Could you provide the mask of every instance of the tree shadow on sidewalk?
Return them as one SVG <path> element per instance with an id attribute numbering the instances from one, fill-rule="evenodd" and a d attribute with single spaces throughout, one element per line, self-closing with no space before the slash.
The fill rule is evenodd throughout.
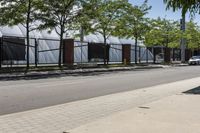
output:
<path id="1" fill-rule="evenodd" d="M 189 90 L 185 92 L 182 93 L 186 94 L 191 94 L 196 95 L 200 95 L 200 86 L 198 87 L 197 87 L 193 89 Z"/>

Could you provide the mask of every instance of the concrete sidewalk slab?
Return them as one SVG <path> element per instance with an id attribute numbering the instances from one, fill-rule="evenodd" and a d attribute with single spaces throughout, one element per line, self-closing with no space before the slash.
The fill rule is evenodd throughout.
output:
<path id="1" fill-rule="evenodd" d="M 200 133 L 200 99 L 200 95 L 175 95 L 170 97 L 154 102 L 150 104 L 144 105 L 142 107 L 136 108 L 126 111 L 119 113 L 113 115 L 94 122 L 80 127 L 67 132 L 72 133 Z"/>
<path id="2" fill-rule="evenodd" d="M 45 108 L 34 110 L 13 114 L 2 116 L 0 116 L 0 133 L 61 133 L 64 131 L 68 131 L 75 128 L 79 127 L 84 124 L 92 122 L 101 118 L 109 116 L 122 111 L 122 112 L 137 107 L 142 106 L 148 103 L 176 94 L 180 93 L 199 86 L 200 77 L 198 78 L 190 79 L 167 84 L 160 85 L 152 87 L 140 89 L 132 91 L 115 94 L 84 100 Z"/>

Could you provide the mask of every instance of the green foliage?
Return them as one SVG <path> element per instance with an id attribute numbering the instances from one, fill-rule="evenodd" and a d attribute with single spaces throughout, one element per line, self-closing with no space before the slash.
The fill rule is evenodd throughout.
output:
<path id="1" fill-rule="evenodd" d="M 0 0 L 0 13 L 1 11 L 0 24 L 3 25 L 15 25 L 20 24 L 24 25 L 24 27 L 31 29 L 32 27 L 32 25 L 30 25 L 31 24 L 35 21 L 35 13 L 37 9 L 36 10 L 36 5 L 41 4 L 40 2 L 42 1 L 38 0 L 8 0 Z M 27 21 L 29 23 L 29 25 L 27 25 Z"/>
<path id="2" fill-rule="evenodd" d="M 93 12 L 91 12 L 90 19 L 91 27 L 87 27 L 87 31 L 90 31 L 87 33 L 100 33 L 104 38 L 104 42 L 106 45 L 106 41 L 109 36 L 114 35 L 114 34 L 116 30 L 117 24 L 122 17 L 122 16 L 126 14 L 126 9 L 129 5 L 128 1 L 126 0 L 93 0 L 89 3 L 88 4 L 89 8 L 93 9 Z"/>
<path id="3" fill-rule="evenodd" d="M 145 17 L 145 16 L 151 8 L 147 5 L 147 1 L 145 1 L 141 6 L 137 6 L 129 5 L 129 8 L 125 9 L 127 10 L 127 12 L 122 18 L 118 24 L 117 30 L 116 31 L 116 35 L 119 36 L 123 37 L 136 39 L 136 38 L 141 40 L 145 38 L 144 37 L 145 33 L 149 30 L 149 26 L 148 21 L 149 19 Z"/>
<path id="4" fill-rule="evenodd" d="M 43 5 L 40 5 L 38 8 L 40 9 L 40 13 L 37 14 L 36 18 L 42 22 L 40 25 L 39 29 L 44 29 L 55 30 L 59 36 L 63 35 L 65 33 L 70 30 L 73 30 L 72 24 L 75 23 L 76 19 L 79 15 L 81 10 L 80 7 L 80 0 L 43 0 Z"/>
<path id="5" fill-rule="evenodd" d="M 186 33 L 187 47 L 192 49 L 199 48 L 200 48 L 200 26 L 195 23 L 191 21 L 186 24 L 187 30 L 186 28 Z"/>
<path id="6" fill-rule="evenodd" d="M 167 6 L 167 10 L 168 9 L 172 8 L 174 12 L 175 11 L 181 9 L 182 11 L 182 16 L 184 16 L 187 12 L 188 11 L 194 15 L 194 13 L 198 13 L 196 12 L 200 13 L 200 1 L 198 0 L 163 0 L 165 4 L 166 2 Z"/>
<path id="7" fill-rule="evenodd" d="M 145 38 L 145 44 L 148 46 L 159 46 L 174 47 L 179 47 L 180 39 L 183 34 L 182 35 L 182 31 L 181 33 L 179 26 L 180 28 L 179 22 L 175 21 L 172 21 L 164 19 L 159 18 L 151 21 L 151 29 L 150 31 L 146 33 Z"/>
<path id="8" fill-rule="evenodd" d="M 167 19 L 163 19 L 157 18 L 159 19 L 153 20 L 151 22 L 151 30 L 145 34 L 145 45 L 150 47 L 153 46 L 163 46 L 173 48 L 180 48 L 180 42 L 181 38 L 185 38 L 186 40 L 187 47 L 192 49 L 200 47 L 200 26 L 195 23 L 191 21 L 187 23 L 186 24 L 186 31 L 184 32 L 181 31 L 180 28 L 179 22 L 175 21 L 165 20 Z"/>

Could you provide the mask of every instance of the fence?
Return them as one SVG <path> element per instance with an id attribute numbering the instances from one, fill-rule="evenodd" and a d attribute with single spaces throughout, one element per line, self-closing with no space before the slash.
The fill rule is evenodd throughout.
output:
<path id="1" fill-rule="evenodd" d="M 87 54 L 88 48 L 88 42 L 86 42 L 74 41 L 74 63 L 87 63 L 89 61 L 88 58 L 88 52 Z"/>
<path id="2" fill-rule="evenodd" d="M 25 66 L 27 64 L 27 60 L 29 60 L 29 63 L 33 65 L 36 61 L 35 50 L 36 52 L 36 39 L 34 38 L 30 38 L 29 51 L 29 56 L 27 56 L 27 43 L 25 38 L 23 37 L 22 37 L 5 36 L 1 38 L 1 50 L 0 48 L 1 54 L 1 67 L 12 67 Z M 32 58 L 29 58 L 30 57 Z M 30 59 L 27 59 L 28 58 Z"/>
<path id="3" fill-rule="evenodd" d="M 74 54 L 70 58 L 74 59 L 70 59 L 73 64 L 77 64 L 94 62 L 99 63 L 104 63 L 105 59 L 109 63 L 122 63 L 125 61 L 129 63 L 158 63 L 172 61 L 181 61 L 181 49 L 171 49 L 163 47 L 149 47 L 139 46 L 135 47 L 134 45 L 126 44 L 111 44 L 105 45 L 101 43 L 92 43 L 76 41 L 71 41 L 73 42 L 72 46 L 73 52 L 68 50 L 66 55 L 69 56 L 70 54 Z M 59 61 L 59 50 L 60 42 L 58 39 L 30 38 L 29 53 L 29 57 L 27 54 L 27 41 L 25 37 L 19 37 L 3 36 L 0 40 L 0 67 L 10 67 L 8 68 L 17 67 L 25 67 L 29 60 L 30 66 L 36 66 L 34 67 L 40 66 L 47 65 L 57 65 Z M 191 54 L 190 49 L 187 53 L 187 59 L 191 57 L 192 53 Z M 64 49 L 64 52 L 62 57 L 62 61 L 64 64 L 64 53 L 66 53 L 65 49 L 62 48 L 62 53 Z M 71 45 L 63 43 L 65 45 Z"/>
<path id="4" fill-rule="evenodd" d="M 152 53 L 153 57 L 153 63 L 157 63 L 155 64 L 167 62 L 168 63 L 170 62 L 181 61 L 181 49 L 175 48 L 169 48 L 156 46 L 154 47 L 148 47 L 149 51 Z M 186 61 L 190 59 L 189 58 L 193 55 L 191 54 L 187 54 L 186 52 Z M 187 48 L 186 51 L 188 50 Z"/>
<path id="5" fill-rule="evenodd" d="M 145 47 L 139 47 L 141 46 L 134 47 L 136 46 L 131 46 L 131 62 L 134 63 L 152 63 L 153 61 L 153 55 L 149 49 Z"/>
<path id="6" fill-rule="evenodd" d="M 60 41 L 56 39 L 45 39 L 39 38 L 37 41 L 38 45 L 37 43 L 38 48 L 36 52 L 37 52 L 37 57 L 38 57 L 37 61 L 38 63 L 37 62 L 38 65 L 47 64 L 51 65 L 56 64 L 58 64 L 59 54 L 59 49 Z"/>

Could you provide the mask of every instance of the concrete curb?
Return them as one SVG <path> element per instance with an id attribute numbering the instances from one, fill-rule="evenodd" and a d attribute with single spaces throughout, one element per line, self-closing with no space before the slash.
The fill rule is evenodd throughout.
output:
<path id="1" fill-rule="evenodd" d="M 151 66 L 141 66 L 127 67 L 123 67 L 107 68 L 100 68 L 84 69 L 68 70 L 63 70 L 49 71 L 37 72 L 21 73 L 4 74 L 0 74 L 0 80 L 8 79 L 12 80 L 27 78 L 43 78 L 49 76 L 47 77 L 56 76 L 61 76 L 75 74 L 84 74 L 98 72 L 104 72 L 121 71 L 128 71 L 140 69 L 153 69 L 164 68 L 167 66 L 159 65 Z"/>

